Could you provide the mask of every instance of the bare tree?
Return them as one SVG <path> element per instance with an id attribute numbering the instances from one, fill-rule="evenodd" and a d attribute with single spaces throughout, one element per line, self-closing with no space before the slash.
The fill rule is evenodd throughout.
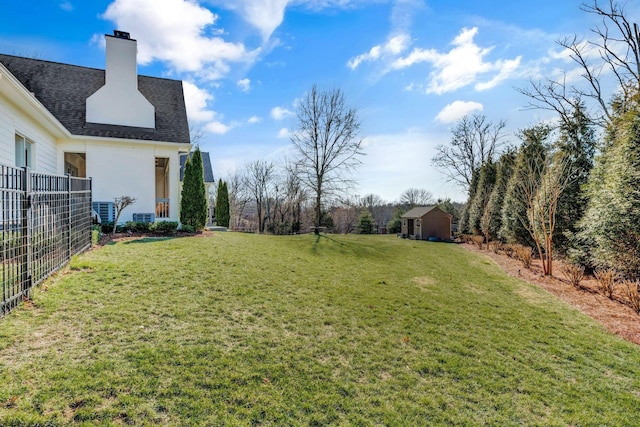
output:
<path id="1" fill-rule="evenodd" d="M 316 234 L 321 223 L 323 198 L 346 187 L 352 182 L 348 177 L 348 173 L 354 170 L 361 162 L 359 157 L 364 154 L 361 150 L 362 141 L 358 136 L 360 125 L 356 110 L 347 106 L 343 92 L 337 88 L 331 91 L 319 91 L 315 85 L 300 101 L 297 108 L 297 128 L 290 137 L 296 152 L 295 169 L 302 184 L 311 190 L 315 197 L 315 216 Z"/>
<path id="2" fill-rule="evenodd" d="M 497 155 L 502 144 L 503 131 L 506 125 L 505 121 L 494 122 L 487 119 L 485 115 L 476 114 L 463 117 L 456 125 L 452 132 L 452 137 L 450 145 L 437 145 L 436 154 L 432 159 L 432 164 L 443 172 L 449 179 L 465 188 L 470 186 L 474 171 L 478 171 L 484 163 L 491 160 Z"/>
<path id="3" fill-rule="evenodd" d="M 246 206 L 250 200 L 250 198 L 243 183 L 243 178 L 240 173 L 236 172 L 227 181 L 229 195 L 230 209 L 230 225 L 234 230 L 239 226 L 245 210 Z"/>
<path id="4" fill-rule="evenodd" d="M 413 188 L 409 188 L 402 193 L 400 197 L 400 203 L 410 208 L 417 206 L 426 206 L 434 203 L 434 199 L 432 193 L 424 189 Z"/>
<path id="5" fill-rule="evenodd" d="M 617 0 L 608 0 L 603 7 L 597 0 L 589 4 L 584 4 L 579 8 L 583 11 L 601 18 L 601 23 L 590 30 L 595 36 L 593 40 L 586 40 L 576 35 L 557 41 L 558 45 L 567 50 L 571 58 L 582 70 L 582 81 L 586 86 L 567 84 L 566 80 L 558 81 L 547 79 L 538 82 L 532 81 L 529 89 L 517 89 L 532 100 L 527 107 L 551 110 L 557 112 L 566 124 L 571 114 L 584 99 L 592 99 L 597 107 L 597 112 L 593 113 L 591 119 L 595 125 L 606 126 L 611 123 L 612 115 L 611 95 L 604 81 L 605 75 L 613 76 L 618 90 L 618 101 L 626 103 L 634 92 L 640 89 L 640 32 L 637 24 L 630 21 L 623 8 Z"/>
<path id="6" fill-rule="evenodd" d="M 552 156 L 540 157 L 531 156 L 526 159 L 526 167 L 521 171 L 517 191 L 518 196 L 526 205 L 526 218 L 519 219 L 531 236 L 540 255 L 544 275 L 553 275 L 553 241 L 556 225 L 556 215 L 559 202 L 564 191 L 569 185 L 572 179 L 570 174 L 571 162 L 569 157 L 559 152 Z"/>
<path id="7" fill-rule="evenodd" d="M 129 206 L 135 203 L 136 199 L 130 196 L 123 196 L 114 198 L 114 204 L 116 211 L 116 216 L 113 225 L 112 236 L 115 236 L 118 222 L 121 214 L 124 209 Z"/>
<path id="8" fill-rule="evenodd" d="M 269 207 L 269 201 L 271 186 L 275 177 L 275 167 L 273 163 L 261 160 L 256 160 L 246 165 L 242 180 L 247 191 L 252 197 L 256 204 L 257 219 L 258 225 L 257 231 L 263 234 L 265 227 L 265 214 Z"/>

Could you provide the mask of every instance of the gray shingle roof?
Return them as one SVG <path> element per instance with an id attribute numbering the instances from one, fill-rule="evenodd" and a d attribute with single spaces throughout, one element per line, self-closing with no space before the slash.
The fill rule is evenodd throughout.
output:
<path id="1" fill-rule="evenodd" d="M 209 153 L 201 151 L 202 158 L 203 162 L 204 176 L 204 183 L 213 183 L 215 182 L 211 163 Z M 193 153 L 193 152 L 189 153 L 180 154 L 180 181 L 183 181 L 184 175 L 184 166 L 188 155 L 190 159 Z"/>
<path id="2" fill-rule="evenodd" d="M 435 208 L 437 208 L 437 206 L 427 206 L 425 207 L 415 207 L 410 210 L 401 216 L 403 218 L 420 218 Z"/>
<path id="3" fill-rule="evenodd" d="M 53 115 L 73 135 L 117 138 L 184 143 L 190 143 L 190 138 L 182 85 L 181 81 L 154 77 L 138 76 L 138 89 L 155 108 L 156 126 L 155 131 L 146 129 L 112 125 L 87 126 L 85 122 L 86 108 L 86 99 L 105 84 L 105 71 L 97 69 L 22 57 L 0 54 L 0 61 Z"/>

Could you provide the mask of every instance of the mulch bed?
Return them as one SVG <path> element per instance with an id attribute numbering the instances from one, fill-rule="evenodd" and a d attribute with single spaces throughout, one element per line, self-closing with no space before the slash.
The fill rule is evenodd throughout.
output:
<path id="1" fill-rule="evenodd" d="M 564 264 L 561 260 L 554 260 L 554 277 L 543 276 L 541 264 L 539 259 L 534 259 L 530 269 L 524 268 L 520 262 L 503 254 L 497 254 L 492 251 L 479 249 L 474 244 L 461 244 L 468 250 L 481 253 L 496 262 L 501 269 L 511 276 L 516 277 L 543 288 L 567 303 L 575 307 L 585 314 L 604 325 L 606 329 L 628 341 L 640 345 L 640 315 L 633 310 L 624 299 L 618 288 L 611 299 L 597 292 L 597 280 L 590 276 L 585 277 L 581 284 L 584 289 L 579 289 L 575 287 L 562 277 Z"/>
<path id="2" fill-rule="evenodd" d="M 163 235 L 147 233 L 116 233 L 114 237 L 110 234 L 103 234 L 97 244 L 92 246 L 92 248 L 99 248 L 111 242 L 116 242 L 136 240 L 147 238 L 179 238 L 186 237 L 199 238 L 210 237 L 214 235 L 213 231 L 203 230 L 192 233 L 187 233 L 179 231 L 172 235 Z"/>

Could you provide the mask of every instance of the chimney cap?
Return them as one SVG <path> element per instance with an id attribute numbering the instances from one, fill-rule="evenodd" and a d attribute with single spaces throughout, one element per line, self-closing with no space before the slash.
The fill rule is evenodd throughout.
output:
<path id="1" fill-rule="evenodd" d="M 128 32 L 118 30 L 114 30 L 114 37 L 119 38 L 126 39 L 130 39 L 130 33 Z"/>

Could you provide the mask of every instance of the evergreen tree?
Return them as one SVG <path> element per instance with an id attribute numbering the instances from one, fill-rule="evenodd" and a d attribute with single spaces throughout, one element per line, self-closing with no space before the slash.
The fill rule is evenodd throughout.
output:
<path id="1" fill-rule="evenodd" d="M 513 173 L 508 182 L 502 210 L 502 224 L 499 234 L 500 238 L 510 243 L 517 243 L 533 247 L 534 242 L 527 228 L 527 203 L 523 196 L 523 190 L 525 186 L 532 185 L 539 181 L 539 170 L 531 165 L 544 164 L 547 150 L 547 140 L 551 131 L 548 125 L 540 124 L 520 131 L 519 137 L 523 140 L 523 144 L 520 148 L 515 163 Z M 535 194 L 535 189 L 531 189 Z"/>
<path id="2" fill-rule="evenodd" d="M 476 190 L 469 212 L 469 218 L 468 223 L 470 230 L 473 234 L 483 234 L 481 224 L 484 213 L 489 201 L 490 196 L 496 181 L 496 164 L 489 160 L 481 166 Z M 488 239 L 490 236 L 484 236 Z"/>
<path id="3" fill-rule="evenodd" d="M 477 170 L 472 174 L 472 178 L 470 183 L 468 192 L 469 196 L 467 202 L 464 207 L 461 214 L 459 228 L 461 233 L 466 234 L 471 233 L 470 222 L 470 211 L 475 196 L 476 190 L 478 186 L 479 174 L 479 170 Z"/>
<path id="4" fill-rule="evenodd" d="M 230 217 L 230 210 L 229 195 L 226 181 L 219 180 L 216 202 L 216 221 L 217 225 L 225 227 L 229 227 Z"/>
<path id="5" fill-rule="evenodd" d="M 193 227 L 197 230 L 204 228 L 207 221 L 207 200 L 204 182 L 204 170 L 202 156 L 198 146 L 196 149 L 186 160 L 185 165 L 180 208 L 180 220 L 182 224 Z"/>
<path id="6" fill-rule="evenodd" d="M 399 233 L 401 232 L 402 222 L 402 216 L 404 213 L 403 209 L 398 208 L 394 211 L 392 219 L 387 223 L 387 229 L 389 233 Z"/>
<path id="7" fill-rule="evenodd" d="M 511 148 L 501 156 L 497 164 L 496 181 L 487 206 L 486 211 L 487 220 L 486 229 L 483 228 L 483 234 L 492 238 L 498 237 L 502 222 L 502 209 L 507 189 L 508 182 L 513 172 L 516 154 Z"/>
<path id="8" fill-rule="evenodd" d="M 369 211 L 365 210 L 361 215 L 359 219 L 358 228 L 360 234 L 375 234 L 375 224 L 371 215 Z"/>
<path id="9" fill-rule="evenodd" d="M 640 94 L 636 93 L 631 102 L 624 104 L 624 108 L 619 108 L 613 103 L 615 115 L 606 133 L 605 146 L 591 174 L 587 188 L 589 199 L 584 217 L 578 224 L 579 228 L 577 243 L 584 246 L 578 246 L 577 251 L 592 267 L 612 268 L 630 278 L 640 278 L 640 185 L 640 108 Z"/>
<path id="10" fill-rule="evenodd" d="M 595 133 L 590 119 L 586 116 L 584 106 L 579 104 L 570 116 L 560 125 L 560 136 L 556 144 L 556 149 L 569 162 L 567 186 L 563 192 L 558 202 L 558 208 L 556 216 L 557 226 L 557 231 L 554 236 L 554 245 L 559 252 L 566 253 L 569 238 L 577 231 L 577 222 L 583 217 L 587 204 L 586 194 L 582 190 L 587 182 L 593 165 L 593 161 L 596 145 Z"/>
<path id="11" fill-rule="evenodd" d="M 444 199 L 438 199 L 436 202 L 437 205 L 442 211 L 452 215 L 452 224 L 458 224 L 459 219 L 459 215 L 458 208 L 452 203 L 450 198 L 446 198 Z"/>

